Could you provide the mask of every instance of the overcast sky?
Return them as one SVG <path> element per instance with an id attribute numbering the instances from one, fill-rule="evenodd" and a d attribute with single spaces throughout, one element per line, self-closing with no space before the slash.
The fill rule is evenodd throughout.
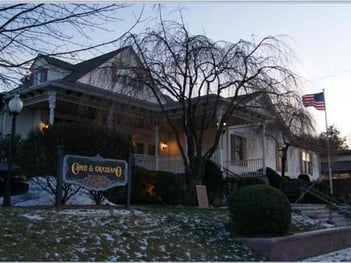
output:
<path id="1" fill-rule="evenodd" d="M 205 34 L 213 40 L 224 40 L 236 43 L 239 39 L 250 40 L 254 39 L 259 40 L 268 35 L 289 35 L 288 41 L 295 54 L 295 69 L 304 79 L 301 89 L 304 94 L 321 92 L 324 88 L 327 108 L 328 125 L 335 125 L 351 142 L 351 121 L 347 118 L 351 112 L 350 108 L 351 82 L 351 3 L 315 2 L 237 2 L 199 2 L 162 2 L 165 14 L 169 11 L 174 10 L 179 7 L 185 8 L 183 15 L 190 32 L 194 34 L 198 33 Z M 319 132 L 325 131 L 325 116 L 324 111 L 318 111 L 313 108 L 308 108 L 315 118 Z M 146 8 L 145 16 L 151 11 L 152 7 L 158 2 L 135 2 L 132 9 L 137 13 L 144 4 Z M 125 13 L 126 18 L 130 17 L 130 11 Z"/>

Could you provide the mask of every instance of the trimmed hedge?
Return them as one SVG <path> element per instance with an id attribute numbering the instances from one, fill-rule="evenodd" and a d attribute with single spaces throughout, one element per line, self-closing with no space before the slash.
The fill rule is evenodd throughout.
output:
<path id="1" fill-rule="evenodd" d="M 273 187 L 265 185 L 253 185 L 242 188 L 231 194 L 228 200 L 228 207 L 231 214 L 231 219 L 232 231 L 236 234 L 249 237 L 260 236 L 279 236 L 287 234 L 291 223 L 291 211 L 290 202 L 282 192 Z"/>
<path id="2" fill-rule="evenodd" d="M 143 204 L 147 203 L 158 204 L 167 204 L 172 205 L 181 204 L 183 195 L 182 185 L 185 177 L 175 175 L 169 172 L 157 171 L 151 171 L 139 166 L 133 166 L 131 173 L 131 204 Z M 111 201 L 115 203 L 121 204 L 125 202 L 125 187 L 116 187 L 105 192 L 104 195 Z"/>
<path id="3" fill-rule="evenodd" d="M 207 160 L 205 164 L 205 169 L 203 177 L 202 182 L 206 187 L 208 198 L 209 203 L 213 205 L 214 206 L 218 206 L 222 205 L 222 201 L 224 196 L 224 182 L 223 175 L 221 170 L 218 166 L 217 164 L 210 160 Z"/>

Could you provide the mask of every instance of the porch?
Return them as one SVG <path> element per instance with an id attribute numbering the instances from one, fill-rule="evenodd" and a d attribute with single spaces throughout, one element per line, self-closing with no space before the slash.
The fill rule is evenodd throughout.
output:
<path id="1" fill-rule="evenodd" d="M 181 155 L 155 156 L 143 154 L 134 154 L 134 164 L 145 168 L 149 170 L 155 170 L 166 171 L 171 172 L 177 174 L 184 173 L 184 167 L 183 160 Z M 221 167 L 222 171 L 226 171 L 225 176 L 253 177 L 262 176 L 263 166 L 263 159 L 252 159 L 240 161 L 225 161 L 221 164 L 218 154 L 214 154 L 211 159 Z"/>

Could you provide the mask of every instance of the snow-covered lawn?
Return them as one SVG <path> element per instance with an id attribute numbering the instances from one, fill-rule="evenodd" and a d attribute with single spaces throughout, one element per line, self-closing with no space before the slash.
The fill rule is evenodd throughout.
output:
<path id="1" fill-rule="evenodd" d="M 224 222 L 228 222 L 228 215 L 225 209 L 205 210 L 177 208 L 164 209 L 160 208 L 134 207 L 129 210 L 113 207 L 109 209 L 36 209 L 30 208 L 0 209 L 0 261 L 7 261 L 144 261 L 238 261 L 263 260 L 263 258 L 255 254 L 249 249 L 235 242 L 225 229 Z"/>
<path id="2" fill-rule="evenodd" d="M 229 219 L 228 209 L 204 209 L 177 207 L 163 207 L 133 206 L 127 210 L 122 206 L 110 206 L 98 209 L 85 208 L 77 209 L 60 209 L 28 208 L 28 206 L 53 205 L 54 198 L 32 183 L 29 190 L 25 195 L 12 197 L 12 202 L 16 209 L 0 209 L 0 261 L 7 261 L 170 261 L 261 261 L 266 260 L 246 247 L 236 242 L 226 229 L 225 225 Z M 292 217 L 296 228 L 316 228 L 325 227 L 307 217 L 293 213 Z M 84 204 L 89 205 L 93 203 L 83 192 L 71 199 L 70 204 Z M 328 261 L 333 261 L 332 256 L 328 255 Z M 322 256 L 318 261 L 324 261 Z"/>

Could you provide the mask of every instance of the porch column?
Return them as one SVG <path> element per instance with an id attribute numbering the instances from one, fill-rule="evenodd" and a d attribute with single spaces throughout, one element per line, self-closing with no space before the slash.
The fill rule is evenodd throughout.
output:
<path id="1" fill-rule="evenodd" d="M 220 136 L 219 142 L 217 146 L 217 163 L 220 167 L 220 168 L 223 172 L 223 140 L 224 130 L 223 130 Z M 217 127 L 219 130 L 219 125 L 222 119 L 222 113 L 223 111 L 221 106 L 217 111 L 216 114 L 217 123 Z"/>
<path id="2" fill-rule="evenodd" d="M 223 132 L 220 136 L 219 147 L 219 156 L 218 160 L 219 158 L 218 162 L 220 166 L 220 168 L 223 172 Z"/>
<path id="3" fill-rule="evenodd" d="M 111 106 L 110 104 L 109 111 L 107 119 L 106 124 L 108 128 L 113 128 L 114 114 L 115 104 L 112 104 Z"/>
<path id="4" fill-rule="evenodd" d="M 49 105 L 49 125 L 53 125 L 54 123 L 54 118 L 56 103 L 56 92 L 54 91 L 50 91 L 48 92 L 49 98 L 48 97 Z"/>
<path id="5" fill-rule="evenodd" d="M 262 131 L 262 172 L 263 176 L 266 176 L 266 140 L 265 136 L 266 132 L 266 124 L 264 120 L 262 124 L 261 123 Z"/>
<path id="6" fill-rule="evenodd" d="M 185 147 L 184 147 L 186 159 L 189 160 L 188 155 L 188 145 L 187 136 L 185 132 L 184 133 L 184 141 Z"/>
<path id="7" fill-rule="evenodd" d="M 159 127 L 157 124 L 154 128 L 154 135 L 155 151 L 155 170 L 158 171 L 159 169 Z"/>

